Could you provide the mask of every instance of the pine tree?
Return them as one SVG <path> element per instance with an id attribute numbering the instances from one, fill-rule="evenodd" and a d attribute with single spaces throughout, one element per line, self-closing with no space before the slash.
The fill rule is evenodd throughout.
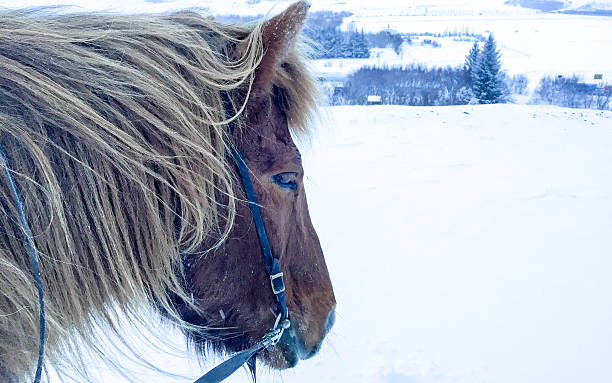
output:
<path id="1" fill-rule="evenodd" d="M 369 50 L 367 42 L 363 31 L 362 29 L 361 33 L 352 33 L 349 38 L 349 43 L 348 43 L 350 51 L 351 52 L 349 57 L 356 58 L 369 58 Z"/>
<path id="2" fill-rule="evenodd" d="M 370 56 L 370 51 L 368 43 L 363 30 L 362 28 L 359 38 L 359 53 L 360 57 L 365 58 L 369 58 Z"/>
<path id="3" fill-rule="evenodd" d="M 481 104 L 490 104 L 504 102 L 504 84 L 500 73 L 501 65 L 501 55 L 497 48 L 496 43 L 491 33 L 488 39 L 485 43 L 481 53 L 479 54 L 477 64 L 475 67 L 474 77 L 473 90 L 475 96 Z"/>
<path id="4" fill-rule="evenodd" d="M 478 41 L 475 41 L 473 45 L 465 59 L 464 69 L 469 77 L 473 81 L 475 70 L 480 52 Z"/>

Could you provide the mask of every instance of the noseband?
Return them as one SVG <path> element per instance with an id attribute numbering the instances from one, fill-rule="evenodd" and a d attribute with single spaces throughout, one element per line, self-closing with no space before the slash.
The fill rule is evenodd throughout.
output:
<path id="1" fill-rule="evenodd" d="M 263 256 L 266 270 L 270 279 L 271 288 L 276 300 L 276 309 L 274 313 L 276 319 L 274 324 L 254 346 L 238 353 L 208 372 L 193 383 L 219 383 L 228 377 L 246 363 L 250 371 L 254 383 L 256 382 L 256 357 L 258 352 L 278 343 L 285 329 L 290 327 L 288 308 L 284 296 L 285 287 L 283 277 L 278 259 L 273 257 L 261 213 L 248 168 L 243 154 L 233 142 L 230 146 L 233 159 L 238 169 L 241 181 L 253 219 Z M 231 103 L 227 94 L 223 93 L 223 98 L 228 124 L 229 136 L 233 138 L 235 124 L 232 112 Z"/>

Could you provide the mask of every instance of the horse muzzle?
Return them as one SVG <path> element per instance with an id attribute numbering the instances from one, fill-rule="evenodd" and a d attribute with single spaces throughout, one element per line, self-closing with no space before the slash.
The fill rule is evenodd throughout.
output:
<path id="1" fill-rule="evenodd" d="M 285 330 L 278 344 L 263 353 L 263 359 L 270 367 L 280 369 L 292 368 L 297 365 L 300 360 L 308 359 L 317 354 L 321 347 L 325 337 L 333 326 L 335 322 L 335 308 L 332 308 L 326 318 L 319 330 L 311 330 L 308 326 L 304 326 L 300 323 L 292 323 L 291 327 Z"/>

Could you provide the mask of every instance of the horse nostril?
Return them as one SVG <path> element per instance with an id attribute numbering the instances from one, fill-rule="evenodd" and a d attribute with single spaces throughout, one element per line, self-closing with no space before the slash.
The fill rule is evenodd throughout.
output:
<path id="1" fill-rule="evenodd" d="M 329 332 L 333 325 L 334 325 L 336 316 L 335 315 L 335 306 L 329 313 L 324 325 L 324 334 L 326 334 Z"/>

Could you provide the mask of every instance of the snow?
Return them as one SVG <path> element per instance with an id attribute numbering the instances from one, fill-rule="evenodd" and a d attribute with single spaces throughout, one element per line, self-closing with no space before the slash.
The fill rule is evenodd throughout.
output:
<path id="1" fill-rule="evenodd" d="M 319 355 L 285 372 L 258 370 L 262 382 L 466 383 L 483 382 L 509 383 L 576 382 L 604 383 L 612 381 L 612 328 L 612 282 L 610 278 L 612 243 L 612 112 L 583 111 L 547 106 L 492 105 L 443 107 L 360 106 L 328 108 L 319 138 L 303 151 L 310 211 L 322 243 L 338 302 L 338 319 Z M 193 360 L 147 353 L 165 368 L 194 377 L 202 371 Z M 147 372 L 148 382 L 185 382 Z M 228 382 L 248 382 L 247 374 L 238 372 Z M 102 381 L 120 382 L 119 378 L 105 372 Z M 170 332 L 179 346 L 181 335 Z"/>
<path id="2" fill-rule="evenodd" d="M 413 382 L 611 382 L 612 369 L 606 356 L 612 355 L 612 288 L 610 269 L 612 210 L 612 114 L 547 107 L 500 105 L 449 107 L 331 107 L 329 128 L 322 130 L 321 142 L 304 159 L 312 179 L 308 189 L 312 216 L 321 237 L 338 299 L 340 316 L 328 347 L 314 365 L 317 375 L 296 379 L 287 373 L 286 381 Z"/>

